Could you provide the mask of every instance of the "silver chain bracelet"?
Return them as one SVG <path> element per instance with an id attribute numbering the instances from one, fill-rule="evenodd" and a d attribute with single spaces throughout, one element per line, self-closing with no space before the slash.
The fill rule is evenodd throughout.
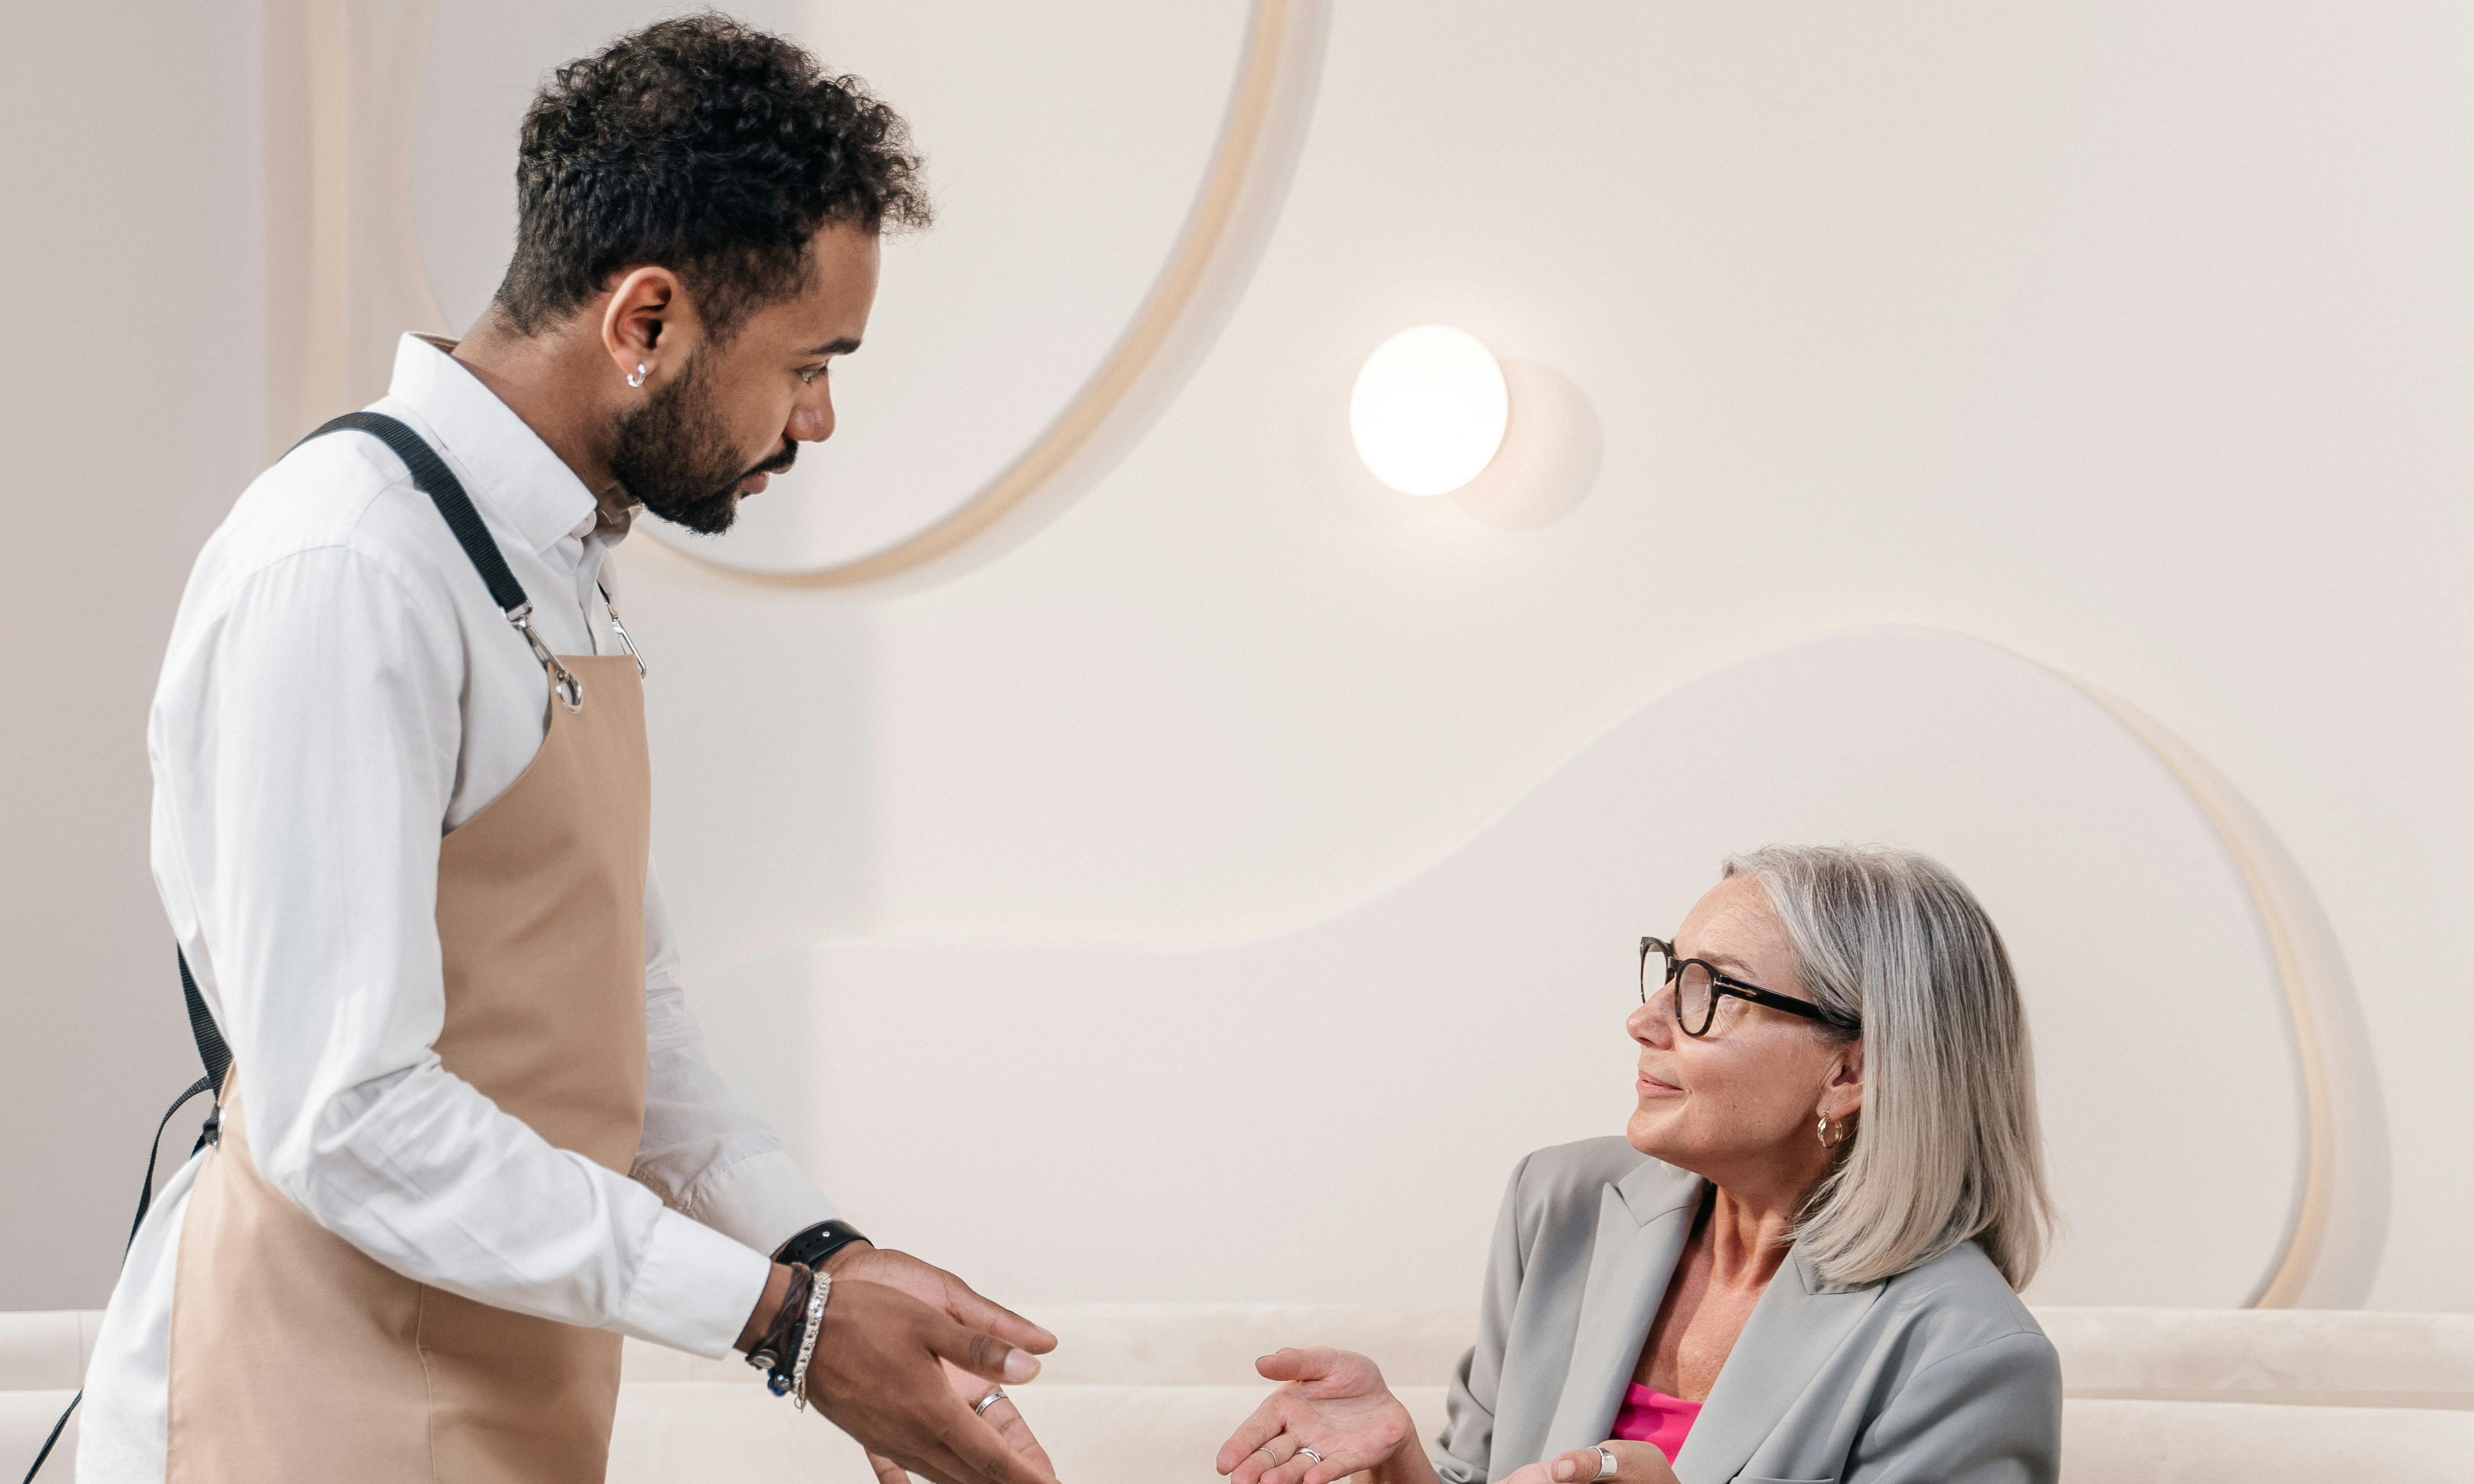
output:
<path id="1" fill-rule="evenodd" d="M 830 1275 L 820 1271 L 814 1274 L 813 1287 L 808 1303 L 804 1328 L 792 1372 L 791 1392 L 794 1408 L 804 1410 L 808 1403 L 805 1379 L 816 1344 L 832 1281 Z"/>

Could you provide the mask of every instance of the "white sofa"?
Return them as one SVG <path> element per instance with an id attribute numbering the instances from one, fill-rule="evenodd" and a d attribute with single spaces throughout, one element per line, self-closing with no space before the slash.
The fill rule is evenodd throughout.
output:
<path id="1" fill-rule="evenodd" d="M 2065 1478 L 2076 1484 L 2239 1484 L 2474 1480 L 2474 1314 L 2050 1308 L 2038 1316 L 2062 1352 L 2067 1390 Z M 1331 1343 L 1373 1354 L 1429 1433 L 1440 1424 L 1444 1382 L 1474 1328 L 1468 1311 L 1227 1305 L 1031 1305 L 1062 1341 L 1041 1378 L 1015 1393 L 1070 1484 L 1206 1484 L 1218 1444 L 1267 1388 L 1250 1371 L 1253 1357 L 1285 1343 Z M 610 1476 L 620 1484 L 770 1475 L 837 1484 L 873 1484 L 857 1448 L 830 1427 L 768 1396 L 741 1363 L 702 1360 L 631 1344 Z M 66 1312 L 0 1314 L 0 1477 L 15 1479 L 80 1379 L 97 1315 Z M 74 1427 L 43 1477 L 63 1484 L 73 1475 Z"/>

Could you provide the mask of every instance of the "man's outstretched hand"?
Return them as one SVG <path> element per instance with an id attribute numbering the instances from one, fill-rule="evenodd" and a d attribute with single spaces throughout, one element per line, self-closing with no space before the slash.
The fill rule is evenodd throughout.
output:
<path id="1" fill-rule="evenodd" d="M 871 1464 L 885 1484 L 900 1484 L 906 1470 L 946 1484 L 1054 1484 L 1054 1466 L 1011 1401 L 1001 1400 L 975 1417 L 970 1406 L 1001 1381 L 1025 1382 L 1038 1372 L 1033 1356 L 1055 1348 L 1054 1334 L 978 1294 L 958 1277 L 905 1254 L 852 1242 L 825 1263 L 836 1282 L 810 1372 L 810 1400 L 867 1448 Z M 944 1329 L 929 1325 L 903 1343 L 924 1345 L 937 1382 L 921 1389 L 919 1368 L 881 1353 L 885 1334 L 861 1334 L 843 1321 L 874 1322 L 878 1313 L 917 1324 L 913 1308 L 948 1322 Z M 827 1369 L 827 1346 L 856 1345 L 845 1352 L 859 1378 L 839 1381 Z M 856 1294 L 862 1302 L 845 1312 L 844 1300 Z M 896 1298 L 913 1301 L 909 1306 L 885 1304 Z"/>

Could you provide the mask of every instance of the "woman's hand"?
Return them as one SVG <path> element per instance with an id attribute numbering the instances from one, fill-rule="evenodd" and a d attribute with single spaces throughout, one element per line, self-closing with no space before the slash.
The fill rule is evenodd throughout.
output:
<path id="1" fill-rule="evenodd" d="M 1617 1472 L 1611 1475 L 1601 1474 L 1602 1461 L 1598 1448 L 1575 1449 L 1528 1466 L 1502 1479 L 1498 1484 L 1585 1484 L 1606 1477 L 1619 1484 L 1678 1484 L 1666 1456 L 1651 1444 L 1612 1439 L 1602 1447 L 1616 1459 Z"/>
<path id="2" fill-rule="evenodd" d="M 1282 1350 L 1256 1362 L 1259 1375 L 1282 1382 L 1223 1446 L 1217 1460 L 1218 1472 L 1232 1475 L 1231 1484 L 1328 1484 L 1387 1461 L 1410 1435 L 1415 1425 L 1405 1407 L 1389 1391 L 1374 1362 L 1357 1353 L 1319 1347 Z M 1322 1455 L 1320 1464 L 1301 1448 Z"/>

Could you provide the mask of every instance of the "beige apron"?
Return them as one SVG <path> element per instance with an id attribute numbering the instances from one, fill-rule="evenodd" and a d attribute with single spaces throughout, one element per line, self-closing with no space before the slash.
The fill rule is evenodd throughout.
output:
<path id="1" fill-rule="evenodd" d="M 206 1151 L 182 1221 L 170 1336 L 166 1484 L 330 1484 L 334 1480 L 466 1484 L 596 1484 L 603 1479 L 618 1382 L 619 1337 L 480 1304 L 397 1275 L 324 1228 L 265 1181 L 253 1161 L 235 1080 L 227 1079 L 220 1144 Z M 582 706 L 571 710 L 551 688 L 546 741 L 524 774 L 441 844 L 437 913 L 447 1004 L 437 1050 L 445 1065 L 550 1141 L 623 1174 L 631 1168 L 642 1134 L 646 1059 L 643 916 L 649 827 L 649 778 L 638 662 L 615 656 L 559 658 L 582 683 Z"/>

